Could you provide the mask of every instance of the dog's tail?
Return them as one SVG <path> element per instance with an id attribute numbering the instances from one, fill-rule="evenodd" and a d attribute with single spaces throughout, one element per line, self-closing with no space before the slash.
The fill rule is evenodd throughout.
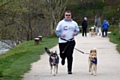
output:
<path id="1" fill-rule="evenodd" d="M 45 46 L 45 50 L 49 56 L 51 54 L 50 50 L 46 47 Z"/>

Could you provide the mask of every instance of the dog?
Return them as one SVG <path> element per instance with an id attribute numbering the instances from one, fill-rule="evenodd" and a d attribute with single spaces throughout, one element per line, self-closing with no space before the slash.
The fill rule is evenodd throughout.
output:
<path id="1" fill-rule="evenodd" d="M 94 26 L 89 28 L 89 33 L 91 37 L 95 37 L 96 33 L 95 32 L 95 27 Z"/>
<path id="2" fill-rule="evenodd" d="M 58 67 L 59 61 L 59 57 L 57 53 L 57 51 L 53 52 L 49 50 L 49 49 L 45 47 L 45 50 L 49 56 L 49 61 L 51 69 L 51 72 L 50 72 L 52 75 L 52 71 L 54 76 L 58 73 Z"/>
<path id="3" fill-rule="evenodd" d="M 92 49 L 91 51 L 90 49 L 90 53 L 88 58 L 89 64 L 89 72 L 91 72 L 93 73 L 91 74 L 96 76 L 97 72 L 97 50 L 96 49 Z"/>

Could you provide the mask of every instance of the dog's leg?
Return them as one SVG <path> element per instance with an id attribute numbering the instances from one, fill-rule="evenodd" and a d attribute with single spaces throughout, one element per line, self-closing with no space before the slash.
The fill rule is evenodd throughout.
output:
<path id="1" fill-rule="evenodd" d="M 92 65 L 91 61 L 91 57 L 90 55 L 88 59 L 89 65 L 89 72 L 91 72 Z"/>
<path id="2" fill-rule="evenodd" d="M 91 75 L 93 75 L 94 69 L 93 70 L 93 65 L 92 63 L 91 71 Z"/>
<path id="3" fill-rule="evenodd" d="M 58 72 L 58 65 L 56 65 L 56 75 Z"/>
<path id="4" fill-rule="evenodd" d="M 52 68 L 53 68 L 51 64 L 50 68 L 51 66 L 50 74 L 52 74 Z"/>
<path id="5" fill-rule="evenodd" d="M 90 63 L 89 66 L 89 72 L 91 72 L 92 67 L 92 63 Z"/>
<path id="6" fill-rule="evenodd" d="M 52 72 L 54 72 L 54 76 L 55 76 L 56 66 L 52 66 L 54 67 L 54 71 Z"/>
<path id="7" fill-rule="evenodd" d="M 94 74 L 96 77 L 97 71 L 97 65 L 94 65 Z"/>

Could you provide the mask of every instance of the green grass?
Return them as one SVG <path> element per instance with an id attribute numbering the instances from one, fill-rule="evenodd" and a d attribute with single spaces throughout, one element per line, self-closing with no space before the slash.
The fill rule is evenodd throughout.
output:
<path id="1" fill-rule="evenodd" d="M 113 33 L 109 34 L 110 41 L 116 44 L 117 44 L 116 48 L 119 53 L 120 53 L 120 33 L 118 31 L 118 26 L 112 26 L 111 29 L 112 27 L 112 32 Z"/>
<path id="2" fill-rule="evenodd" d="M 0 80 L 21 80 L 24 74 L 25 73 L 30 70 L 31 66 L 30 64 L 34 62 L 35 62 L 40 59 L 40 55 L 41 55 L 45 52 L 44 47 L 46 47 L 51 48 L 57 44 L 57 38 L 43 38 L 39 45 L 34 45 L 34 41 L 32 40 L 33 41 L 28 41 L 20 44 L 14 48 L 10 50 L 4 54 L 0 55 Z"/>

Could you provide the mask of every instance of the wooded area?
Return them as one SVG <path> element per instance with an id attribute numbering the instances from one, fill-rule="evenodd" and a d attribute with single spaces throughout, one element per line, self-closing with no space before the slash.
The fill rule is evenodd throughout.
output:
<path id="1" fill-rule="evenodd" d="M 68 0 L 64 1 L 65 0 L 3 0 L 1 1 L 0 2 L 0 37 L 1 41 L 4 40 L 11 40 L 15 42 L 18 44 L 24 41 L 32 40 L 36 37 L 41 36 L 45 37 L 46 36 L 52 35 L 54 32 L 55 27 L 60 19 L 61 19 L 61 15 L 63 15 L 65 8 L 66 10 L 66 5 Z"/>
<path id="2" fill-rule="evenodd" d="M 93 24 L 95 15 L 99 15 L 102 19 L 107 19 L 110 23 L 113 16 L 116 20 L 116 24 L 118 24 L 120 16 L 120 0 L 80 0 L 40 0 L 1 0 L 0 3 L 0 40 L 11 40 L 17 43 L 18 44 L 24 41 L 33 40 L 35 37 L 40 36 L 44 36 L 42 37 L 53 35 L 57 24 L 63 17 L 64 11 L 67 9 L 71 10 L 73 14 L 73 19 L 77 21 L 79 25 L 80 25 L 83 18 L 85 16 L 88 18 L 89 22 L 89 24 Z"/>

